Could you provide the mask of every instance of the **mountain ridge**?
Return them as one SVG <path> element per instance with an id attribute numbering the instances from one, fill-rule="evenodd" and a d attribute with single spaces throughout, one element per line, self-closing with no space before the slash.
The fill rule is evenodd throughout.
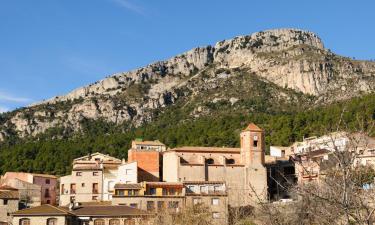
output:
<path id="1" fill-rule="evenodd" d="M 248 99 L 252 99 L 262 95 L 261 90 L 250 94 L 245 87 L 250 88 L 255 85 L 268 86 L 277 85 L 270 89 L 268 94 L 274 99 L 269 101 L 269 108 L 278 101 L 283 101 L 291 103 L 300 95 L 306 102 L 310 101 L 310 105 L 348 99 L 357 96 L 373 92 L 375 87 L 375 63 L 366 61 L 357 61 L 337 55 L 324 48 L 322 40 L 314 33 L 297 29 L 279 29 L 258 32 L 250 35 L 238 36 L 232 39 L 221 41 L 212 46 L 199 47 L 163 61 L 159 61 L 125 73 L 119 73 L 84 87 L 76 89 L 66 95 L 56 97 L 7 114 L 0 122 L 0 140 L 4 140 L 8 136 L 15 133 L 21 137 L 34 136 L 40 134 L 53 127 L 60 127 L 80 131 L 82 119 L 100 119 L 117 124 L 129 123 L 133 126 L 139 126 L 145 123 L 152 122 L 156 115 L 165 108 L 174 104 L 179 101 L 184 101 L 186 105 L 191 105 L 191 117 L 200 116 L 205 110 L 204 106 L 207 102 L 216 103 L 226 101 L 234 106 L 242 104 Z M 238 91 L 227 95 L 227 85 Z M 200 96 L 200 101 L 194 100 L 195 96 Z M 255 79 L 247 79 L 254 75 Z M 246 109 L 251 111 L 251 105 Z"/>

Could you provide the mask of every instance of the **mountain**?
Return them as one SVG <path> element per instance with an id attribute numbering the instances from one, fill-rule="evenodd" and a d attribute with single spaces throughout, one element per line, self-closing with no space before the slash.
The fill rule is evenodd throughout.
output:
<path id="1" fill-rule="evenodd" d="M 373 93 L 375 89 L 375 62 L 355 60 L 337 55 L 325 48 L 320 38 L 312 32 L 294 29 L 269 30 L 218 42 L 213 46 L 199 47 L 164 61 L 157 62 L 129 72 L 115 74 L 102 80 L 60 96 L 0 115 L 0 140 L 4 141 L 14 137 L 28 138 L 37 137 L 56 129 L 60 129 L 54 138 L 71 136 L 85 129 L 86 121 L 98 121 L 125 126 L 124 130 L 140 127 L 151 124 L 167 112 L 173 114 L 173 110 L 184 110 L 180 120 L 199 118 L 224 112 L 241 113 L 289 113 L 327 104 Z"/>

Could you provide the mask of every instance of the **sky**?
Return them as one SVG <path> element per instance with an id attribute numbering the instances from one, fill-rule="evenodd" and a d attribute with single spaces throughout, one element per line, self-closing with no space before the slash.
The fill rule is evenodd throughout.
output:
<path id="1" fill-rule="evenodd" d="M 59 95 L 63 95 L 74 89 L 94 82 L 117 72 L 123 72 L 143 66 L 159 60 L 166 59 L 195 47 L 208 45 L 226 39 L 267 29 L 282 28 L 297 28 L 313 31 L 321 37 L 326 47 L 338 54 L 361 59 L 375 59 L 375 1 L 371 0 L 362 1 L 336 0 L 265 0 L 261 1 L 241 0 L 190 0 L 186 1 L 170 0 L 0 0 L 0 112 L 7 111 Z"/>

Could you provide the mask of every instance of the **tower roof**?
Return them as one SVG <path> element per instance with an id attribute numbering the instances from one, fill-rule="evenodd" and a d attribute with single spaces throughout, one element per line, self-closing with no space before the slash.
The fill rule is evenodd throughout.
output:
<path id="1" fill-rule="evenodd" d="M 263 131 L 263 130 L 253 123 L 251 123 L 242 131 Z"/>

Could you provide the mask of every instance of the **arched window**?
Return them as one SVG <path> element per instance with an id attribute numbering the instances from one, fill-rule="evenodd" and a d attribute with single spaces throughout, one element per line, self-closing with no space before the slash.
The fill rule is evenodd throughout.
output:
<path id="1" fill-rule="evenodd" d="M 233 159 L 226 159 L 226 164 L 235 164 L 235 160 Z"/>
<path id="2" fill-rule="evenodd" d="M 97 219 L 94 221 L 94 225 L 105 225 L 105 223 L 104 219 Z"/>
<path id="3" fill-rule="evenodd" d="M 30 219 L 22 218 L 24 219 L 20 219 L 19 224 L 22 225 L 30 225 Z"/>
<path id="4" fill-rule="evenodd" d="M 47 225 L 57 225 L 57 219 L 55 218 L 51 218 L 47 219 Z"/>
<path id="5" fill-rule="evenodd" d="M 214 159 L 210 158 L 209 158 L 205 160 L 206 164 L 214 164 Z"/>
<path id="6" fill-rule="evenodd" d="M 109 225 L 120 225 L 120 220 L 118 219 L 112 219 L 109 221 Z"/>

